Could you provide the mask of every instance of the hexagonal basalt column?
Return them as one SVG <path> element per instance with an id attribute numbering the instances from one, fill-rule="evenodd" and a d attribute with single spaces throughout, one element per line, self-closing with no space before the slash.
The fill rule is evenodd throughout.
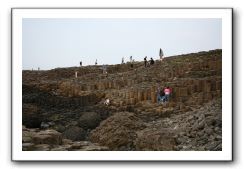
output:
<path id="1" fill-rule="evenodd" d="M 142 90 L 138 90 L 138 95 L 137 96 L 138 102 L 142 101 L 143 99 L 143 91 Z"/>

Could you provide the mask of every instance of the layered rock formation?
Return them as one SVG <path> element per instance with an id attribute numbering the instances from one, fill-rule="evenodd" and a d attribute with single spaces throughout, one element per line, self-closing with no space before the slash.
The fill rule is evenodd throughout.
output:
<path id="1" fill-rule="evenodd" d="M 22 100 L 23 98 L 23 125 L 27 127 L 23 129 L 23 133 L 27 133 L 28 137 L 23 134 L 23 150 L 136 150 L 175 151 L 204 150 L 217 151 L 222 150 L 222 118 L 221 114 L 222 82 L 222 50 L 214 50 L 206 52 L 202 52 L 164 58 L 163 62 L 157 61 L 152 66 L 145 68 L 143 62 L 135 62 L 132 69 L 130 64 L 112 65 L 107 66 L 108 75 L 102 74 L 102 65 L 66 68 L 59 68 L 47 71 L 23 71 L 23 85 L 22 89 L 23 93 Z M 172 94 L 169 102 L 162 104 L 157 104 L 156 91 L 158 86 L 164 87 L 169 86 L 172 90 Z M 103 104 L 105 98 L 109 98 L 111 102 L 108 106 Z M 78 144 L 76 149 L 70 147 L 74 144 Z M 74 78 L 77 71 L 78 77 Z M 83 144 L 86 144 L 85 149 Z"/>

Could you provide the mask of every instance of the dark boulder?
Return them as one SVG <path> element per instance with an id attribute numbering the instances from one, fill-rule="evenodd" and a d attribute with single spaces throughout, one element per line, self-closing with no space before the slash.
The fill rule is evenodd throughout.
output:
<path id="1" fill-rule="evenodd" d="M 82 116 L 80 118 L 78 122 L 78 124 L 81 128 L 86 129 L 93 129 L 97 127 L 101 121 L 101 118 L 99 114 L 95 112 L 84 112 Z"/>

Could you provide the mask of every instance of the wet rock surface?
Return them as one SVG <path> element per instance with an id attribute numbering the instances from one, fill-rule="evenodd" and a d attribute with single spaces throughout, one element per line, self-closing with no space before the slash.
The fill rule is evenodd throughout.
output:
<path id="1" fill-rule="evenodd" d="M 23 71 L 22 100 L 23 104 L 22 113 L 23 132 L 22 143 L 23 150 L 28 151 L 113 151 L 188 151 L 222 151 L 222 145 L 222 50 L 211 50 L 213 51 L 195 53 L 178 56 L 166 57 L 163 62 L 156 61 L 153 66 L 145 68 L 143 62 L 135 62 L 132 69 L 129 64 L 111 65 L 107 65 L 108 76 L 102 74 L 102 65 L 81 67 L 59 68 L 47 71 Z M 172 89 L 172 94 L 168 103 L 157 104 L 156 92 L 158 86 L 164 87 L 169 85 Z M 104 105 L 105 98 L 110 98 L 110 103 L 108 106 Z M 75 79 L 75 72 L 78 72 L 78 77 Z"/>

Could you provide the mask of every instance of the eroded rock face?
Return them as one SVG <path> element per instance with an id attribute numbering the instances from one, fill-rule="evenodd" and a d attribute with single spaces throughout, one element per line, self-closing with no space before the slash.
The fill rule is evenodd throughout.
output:
<path id="1" fill-rule="evenodd" d="M 107 146 L 112 150 L 132 150 L 135 148 L 134 141 L 136 137 L 136 131 L 141 129 L 145 127 L 144 126 L 142 122 L 139 118 L 136 117 L 134 113 L 124 112 L 119 112 L 110 117 L 101 123 L 100 126 L 91 132 L 90 138 L 92 142 L 96 142 L 100 144 L 101 145 Z"/>
<path id="2" fill-rule="evenodd" d="M 101 118 L 99 114 L 95 112 L 84 112 L 80 118 L 78 122 L 78 124 L 81 128 L 88 129 L 93 129 L 97 127 L 101 121 Z"/>

